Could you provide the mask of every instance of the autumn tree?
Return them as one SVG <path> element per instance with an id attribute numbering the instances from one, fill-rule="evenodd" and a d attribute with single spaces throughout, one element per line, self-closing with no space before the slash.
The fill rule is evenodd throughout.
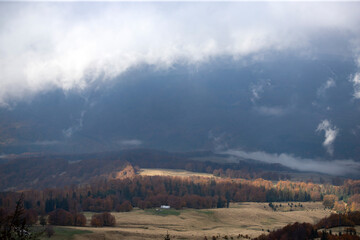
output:
<path id="1" fill-rule="evenodd" d="M 346 211 L 346 206 L 344 202 L 342 201 L 335 201 L 333 209 L 334 210 L 337 212 L 341 213 L 345 213 Z"/>
<path id="2" fill-rule="evenodd" d="M 328 208 L 332 209 L 334 206 L 336 199 L 337 201 L 337 196 L 335 195 L 325 195 L 323 199 L 323 205 Z"/>
<path id="3" fill-rule="evenodd" d="M 13 212 L 7 211 L 4 209 L 0 209 L 0 239 L 5 240 L 15 240 L 13 239 L 22 240 L 33 240 L 38 239 L 43 232 L 35 232 L 30 229 L 29 225 L 26 221 L 24 206 L 24 195 L 22 194 L 16 204 L 15 210 Z"/>
<path id="4" fill-rule="evenodd" d="M 81 213 L 75 213 L 73 217 L 74 217 L 74 226 L 85 226 L 87 221 L 85 215 Z"/>
<path id="5" fill-rule="evenodd" d="M 117 206 L 115 210 L 119 212 L 128 212 L 132 210 L 133 208 L 131 203 L 129 203 L 131 202 L 127 200 L 125 201 L 121 204 L 117 205 Z"/>
<path id="6" fill-rule="evenodd" d="M 92 217 L 91 221 L 91 225 L 95 227 L 111 226 L 115 226 L 116 221 L 114 216 L 107 212 L 104 213 L 96 214 L 95 213 Z"/>
<path id="7" fill-rule="evenodd" d="M 31 225 L 35 224 L 38 220 L 38 213 L 33 209 L 28 209 L 30 210 L 25 210 L 24 212 L 24 216 L 27 224 L 30 225 Z"/>
<path id="8" fill-rule="evenodd" d="M 287 225 L 283 228 L 273 232 L 267 235 L 264 234 L 254 239 L 257 240 L 266 240 L 285 239 L 300 240 L 309 239 L 313 239 L 317 237 L 317 232 L 311 224 L 307 223 L 301 223 L 295 222 L 297 223 Z"/>
<path id="9" fill-rule="evenodd" d="M 73 215 L 69 212 L 63 209 L 57 209 L 49 213 L 48 220 L 49 224 L 53 225 L 70 226 L 74 225 L 74 219 Z"/>

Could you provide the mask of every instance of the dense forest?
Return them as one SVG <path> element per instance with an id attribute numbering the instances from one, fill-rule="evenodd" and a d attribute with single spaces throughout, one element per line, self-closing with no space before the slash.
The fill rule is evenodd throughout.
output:
<path id="1" fill-rule="evenodd" d="M 287 201 L 324 201 L 324 206 L 342 211 L 346 209 L 354 211 L 359 209 L 360 203 L 360 180 L 346 180 L 342 186 L 336 186 L 328 184 L 318 184 L 301 182 L 283 181 L 274 182 L 262 179 L 250 180 L 236 178 L 215 178 L 187 177 L 153 176 L 144 176 L 138 175 L 132 165 L 128 165 L 114 177 L 93 179 L 91 183 L 80 185 L 74 185 L 61 188 L 50 188 L 42 190 L 21 190 L 25 197 L 25 209 L 34 209 L 40 213 L 48 213 L 58 208 L 70 211 L 92 211 L 96 212 L 113 211 L 122 211 L 125 202 L 134 207 L 138 207 L 142 209 L 156 207 L 165 204 L 177 209 L 186 208 L 220 208 L 227 207 L 230 202 L 264 202 Z M 0 196 L 0 207 L 12 208 L 21 192 L 2 192 Z"/>

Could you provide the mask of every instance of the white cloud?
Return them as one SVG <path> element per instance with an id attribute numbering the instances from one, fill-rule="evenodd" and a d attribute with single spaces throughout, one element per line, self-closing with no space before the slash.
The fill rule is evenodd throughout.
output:
<path id="1" fill-rule="evenodd" d="M 120 143 L 120 145 L 127 147 L 135 147 L 139 146 L 143 144 L 143 142 L 137 139 L 130 139 L 128 140 L 122 140 L 118 143 Z"/>
<path id="2" fill-rule="evenodd" d="M 356 99 L 360 99 L 360 72 L 359 72 L 355 74 L 351 77 L 351 81 L 353 84 L 354 91 L 353 96 Z"/>
<path id="3" fill-rule="evenodd" d="M 324 97 L 326 93 L 326 92 L 328 89 L 336 86 L 336 83 L 333 78 L 329 78 L 317 91 L 317 96 L 320 97 Z"/>
<path id="4" fill-rule="evenodd" d="M 266 87 L 271 86 L 271 81 L 269 80 L 263 80 L 256 84 L 251 85 L 250 89 L 252 94 L 251 101 L 254 103 L 261 98 L 262 93 L 264 92 Z"/>
<path id="5" fill-rule="evenodd" d="M 57 145 L 61 143 L 62 142 L 60 142 L 56 140 L 44 140 L 42 141 L 37 141 L 32 143 L 33 145 L 46 146 L 53 145 Z"/>
<path id="6" fill-rule="evenodd" d="M 332 125 L 330 121 L 325 119 L 319 124 L 316 130 L 317 132 L 322 131 L 326 132 L 325 133 L 325 139 L 323 143 L 323 145 L 326 149 L 328 153 L 328 154 L 333 155 L 334 149 L 333 144 L 336 138 L 339 131 L 339 129 L 335 126 Z"/>
<path id="7" fill-rule="evenodd" d="M 264 162 L 269 163 L 278 163 L 290 168 L 302 171 L 318 172 L 323 173 L 335 175 L 358 174 L 360 170 L 360 163 L 356 162 L 352 160 L 342 160 L 326 161 L 311 159 L 297 157 L 289 154 L 284 153 L 280 154 L 272 154 L 260 151 L 250 152 L 239 150 L 228 150 L 221 153 L 246 159 L 250 159 Z"/>
<path id="8" fill-rule="evenodd" d="M 286 113 L 286 109 L 279 107 L 268 107 L 262 106 L 260 107 L 256 107 L 255 110 L 259 113 L 263 115 L 272 116 L 280 116 Z"/>
<path id="9" fill-rule="evenodd" d="M 355 126 L 353 129 L 350 130 L 351 134 L 355 135 L 355 137 L 358 133 L 359 131 L 360 133 L 360 125 Z"/>
<path id="10" fill-rule="evenodd" d="M 208 132 L 208 140 L 209 138 L 212 142 L 213 146 L 216 151 L 221 151 L 225 149 L 228 149 L 228 145 L 226 141 L 227 133 L 225 132 L 219 133 L 221 134 L 214 132 L 216 131 L 210 130 Z"/>
<path id="11" fill-rule="evenodd" d="M 70 127 L 66 129 L 63 129 L 62 134 L 63 132 L 64 137 L 69 138 L 70 138 L 74 135 L 73 134 L 81 130 L 83 126 L 83 122 L 86 111 L 84 109 L 82 112 L 81 110 L 80 116 L 77 120 L 76 118 L 76 123 L 74 124 Z"/>
<path id="12" fill-rule="evenodd" d="M 270 50 L 275 51 L 298 50 L 299 54 L 311 52 L 312 36 L 322 31 L 347 32 L 359 38 L 359 12 L 360 4 L 351 3 L 190 3 L 55 3 L 0 3 L 0 105 L 5 105 L 12 101 L 22 99 L 42 91 L 57 88 L 65 90 L 87 88 L 92 82 L 111 79 L 129 69 L 142 64 L 148 64 L 160 68 L 166 68 L 176 63 L 200 63 L 222 55 L 230 56 L 236 59 Z"/>

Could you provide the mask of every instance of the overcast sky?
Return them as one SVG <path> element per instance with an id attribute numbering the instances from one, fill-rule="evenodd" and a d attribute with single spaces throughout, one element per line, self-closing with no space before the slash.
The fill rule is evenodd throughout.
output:
<path id="1" fill-rule="evenodd" d="M 104 3 L 6 3 L 0 2 L 0 106 L 5 107 L 12 102 L 25 99 L 38 93 L 57 88 L 65 90 L 76 89 L 81 90 L 90 87 L 94 81 L 108 81 L 121 74 L 125 71 L 140 64 L 148 64 L 160 69 L 170 68 L 174 63 L 199 64 L 221 56 L 228 56 L 238 59 L 251 55 L 254 60 L 261 59 L 261 55 L 269 51 L 281 52 L 294 51 L 305 57 L 314 58 L 327 51 L 347 55 L 360 65 L 359 53 L 360 49 L 360 3 L 321 3 L 245 3 Z M 360 75 L 355 72 L 350 77 L 354 87 L 353 98 L 360 98 Z"/>

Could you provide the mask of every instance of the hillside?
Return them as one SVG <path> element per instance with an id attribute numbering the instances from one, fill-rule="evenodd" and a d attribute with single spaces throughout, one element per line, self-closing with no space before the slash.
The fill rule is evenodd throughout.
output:
<path id="1" fill-rule="evenodd" d="M 286 168 L 276 164 L 267 164 L 254 162 L 226 163 L 226 158 L 223 158 L 224 163 L 207 161 L 215 154 L 210 152 L 198 153 L 173 153 L 162 151 L 135 149 L 133 150 L 125 150 L 117 152 L 111 152 L 88 154 L 77 154 L 69 155 L 61 154 L 33 154 L 35 153 L 16 155 L 12 155 L 2 158 L 3 162 L 0 166 L 0 190 L 42 189 L 52 187 L 61 187 L 65 186 L 89 183 L 92 179 L 101 178 L 112 178 L 127 165 L 129 164 L 143 168 L 159 168 L 180 169 L 211 174 L 217 169 L 223 169 L 224 171 L 228 168 L 238 170 L 238 175 L 249 179 L 258 177 L 262 177 L 266 179 L 272 178 L 276 180 L 287 177 Z M 201 155 L 206 161 L 193 160 L 194 157 Z"/>
<path id="2" fill-rule="evenodd" d="M 0 189 L 3 191 L 29 189 L 37 189 L 61 187 L 88 183 L 92 180 L 103 177 L 108 178 L 116 178 L 127 164 L 126 161 L 103 159 L 69 160 L 65 158 L 51 157 L 42 156 L 44 157 L 34 157 L 13 159 L 1 165 L 0 170 Z"/>
<path id="3" fill-rule="evenodd" d="M 40 189 L 90 183 L 94 179 L 100 178 L 111 179 L 128 164 L 135 168 L 135 173 L 139 168 L 152 169 L 175 169 L 212 175 L 216 177 L 240 178 L 249 180 L 260 178 L 273 181 L 285 180 L 304 181 L 310 181 L 316 183 L 328 183 L 338 185 L 343 183 L 345 178 L 323 174 L 297 171 L 283 166 L 280 164 L 268 163 L 240 158 L 236 158 L 207 151 L 180 153 L 162 151 L 146 149 L 133 149 L 114 152 L 93 153 L 83 154 L 59 154 L 29 153 L 17 155 L 6 155 L 1 158 L 0 167 L 0 191 L 9 190 Z"/>

